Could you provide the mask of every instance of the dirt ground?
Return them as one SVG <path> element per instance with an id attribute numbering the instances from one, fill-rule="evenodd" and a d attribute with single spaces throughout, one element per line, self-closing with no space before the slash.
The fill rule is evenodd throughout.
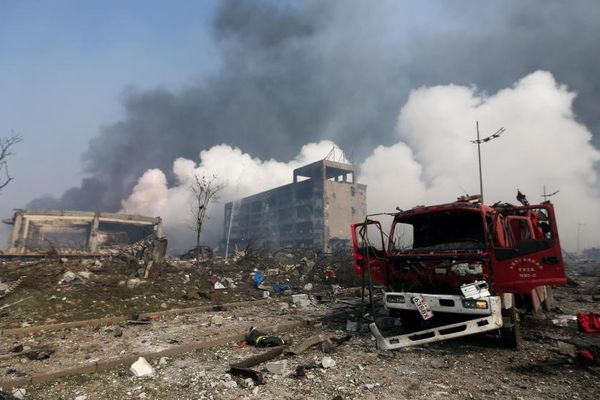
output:
<path id="1" fill-rule="evenodd" d="M 274 360 L 287 362 L 284 373 L 275 374 L 267 371 L 265 362 L 253 368 L 264 373 L 265 383 L 258 385 L 227 373 L 230 364 L 265 351 L 248 345 L 241 341 L 151 362 L 154 368 L 153 377 L 136 378 L 125 368 L 23 386 L 27 399 L 286 399 L 597 399 L 600 388 L 600 368 L 580 366 L 558 351 L 561 340 L 586 337 L 572 320 L 564 327 L 551 322 L 559 315 L 573 315 L 579 312 L 600 312 L 598 277 L 581 275 L 574 269 L 570 274 L 579 285 L 555 288 L 555 307 L 552 312 L 523 318 L 523 347 L 518 351 L 501 348 L 493 335 L 473 337 L 387 352 L 380 351 L 369 333 L 350 332 L 350 340 L 340 342 L 332 353 L 325 353 L 316 345 L 300 355 L 281 355 Z M 158 351 L 177 345 L 194 343 L 246 332 L 251 325 L 266 329 L 278 324 L 309 319 L 317 322 L 317 326 L 303 326 L 283 335 L 295 344 L 318 333 L 341 339 L 346 337 L 346 320 L 357 312 L 359 300 L 351 291 L 335 294 L 330 279 L 322 275 L 314 277 L 315 287 L 304 291 L 301 271 L 298 275 L 279 272 L 268 277 L 272 282 L 296 278 L 294 293 L 310 293 L 312 302 L 306 307 L 291 305 L 288 297 L 275 298 L 268 304 L 216 312 L 201 312 L 164 317 L 147 325 L 126 325 L 54 331 L 21 337 L 0 337 L 0 373 L 5 378 L 25 376 L 148 351 Z M 182 290 L 180 278 L 191 271 L 164 271 L 163 277 L 134 289 L 90 281 L 78 284 L 56 286 L 66 267 L 59 262 L 47 272 L 48 278 L 39 280 L 39 287 L 25 286 L 4 299 L 1 304 L 8 304 L 23 298 L 23 294 L 38 290 L 42 299 L 50 297 L 59 289 L 63 297 L 80 298 L 89 293 L 87 286 L 106 287 L 111 296 L 121 293 L 124 298 L 111 300 L 105 294 L 73 308 L 47 307 L 27 320 L 36 325 L 52 320 L 80 319 L 89 315 L 104 316 L 142 310 L 161 310 L 161 304 L 166 302 L 169 308 L 212 303 L 262 298 L 261 291 L 253 287 L 248 274 L 253 264 L 242 270 L 221 271 L 219 275 L 236 278 L 237 288 L 211 294 L 212 298 L 186 300 L 180 290 L 195 291 L 195 283 L 186 282 Z M 6 309 L 10 312 L 2 318 L 2 326 L 20 326 L 19 321 L 31 310 L 21 306 L 24 302 Z M 54 352 L 46 359 L 36 361 L 10 351 L 18 346 L 23 346 L 22 352 L 49 349 Z M 3 283 L 16 279 L 22 270 L 15 266 Z M 102 302 L 109 304 L 89 313 L 83 308 Z M 323 357 L 330 357 L 335 364 L 324 369 Z M 106 274 L 106 279 L 120 280 L 132 277 Z M 61 298 L 61 304 L 72 305 Z"/>

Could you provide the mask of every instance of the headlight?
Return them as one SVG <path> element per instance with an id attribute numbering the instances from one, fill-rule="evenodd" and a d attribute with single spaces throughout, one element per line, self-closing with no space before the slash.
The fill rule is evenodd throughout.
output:
<path id="1" fill-rule="evenodd" d="M 487 309 L 488 307 L 488 302 L 485 300 L 480 300 L 482 299 L 476 300 L 468 299 L 464 299 L 463 301 L 463 305 L 465 308 L 478 309 Z"/>
<path id="2" fill-rule="evenodd" d="M 387 295 L 386 298 L 386 302 L 389 303 L 405 303 L 405 299 L 403 295 Z"/>

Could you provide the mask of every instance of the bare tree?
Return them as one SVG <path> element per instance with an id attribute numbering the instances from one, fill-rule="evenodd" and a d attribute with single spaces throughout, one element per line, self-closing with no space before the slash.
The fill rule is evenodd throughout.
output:
<path id="1" fill-rule="evenodd" d="M 0 138 L 0 190 L 7 186 L 13 179 L 9 172 L 8 165 L 8 157 L 14 154 L 12 151 L 13 147 L 18 143 L 22 141 L 22 136 L 14 134 L 4 138 Z"/>
<path id="2" fill-rule="evenodd" d="M 200 240 L 204 222 L 208 219 L 207 211 L 212 201 L 218 199 L 217 195 L 224 187 L 224 185 L 219 183 L 216 176 L 208 177 L 195 175 L 191 189 L 193 196 L 192 212 L 193 220 L 193 229 L 196 234 L 196 259 L 198 263 L 201 257 Z"/>

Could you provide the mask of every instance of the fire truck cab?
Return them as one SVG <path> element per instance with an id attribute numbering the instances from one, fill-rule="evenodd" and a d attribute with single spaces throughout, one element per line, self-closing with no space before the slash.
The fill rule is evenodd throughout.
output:
<path id="1" fill-rule="evenodd" d="M 355 267 L 357 274 L 369 277 L 370 281 L 384 287 L 383 302 L 390 315 L 400 319 L 405 334 L 384 338 L 375 322 L 369 325 L 381 349 L 390 349 L 426 343 L 495 330 L 499 330 L 502 341 L 508 346 L 517 347 L 520 340 L 517 307 L 537 311 L 544 302 L 547 306 L 551 300 L 551 285 L 564 285 L 566 278 L 553 205 L 549 202 L 536 205 L 515 206 L 508 204 L 485 205 L 478 202 L 478 198 L 460 198 L 456 202 L 432 206 L 419 206 L 407 211 L 389 214 L 393 218 L 389 234 L 385 236 L 380 222 L 369 218 L 363 222 L 352 225 Z"/>

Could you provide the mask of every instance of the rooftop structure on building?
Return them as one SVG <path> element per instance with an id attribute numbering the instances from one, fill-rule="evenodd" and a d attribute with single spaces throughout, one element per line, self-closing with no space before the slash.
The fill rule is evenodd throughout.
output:
<path id="1" fill-rule="evenodd" d="M 308 248 L 323 252 L 327 252 L 351 246 L 350 224 L 365 219 L 366 213 L 366 185 L 357 183 L 354 166 L 342 157 L 336 161 L 328 158 L 298 168 L 293 171 L 292 183 L 225 204 L 224 227 L 224 242 L 229 251 L 234 248 L 243 249 L 249 245 L 267 249 L 290 248 Z"/>

